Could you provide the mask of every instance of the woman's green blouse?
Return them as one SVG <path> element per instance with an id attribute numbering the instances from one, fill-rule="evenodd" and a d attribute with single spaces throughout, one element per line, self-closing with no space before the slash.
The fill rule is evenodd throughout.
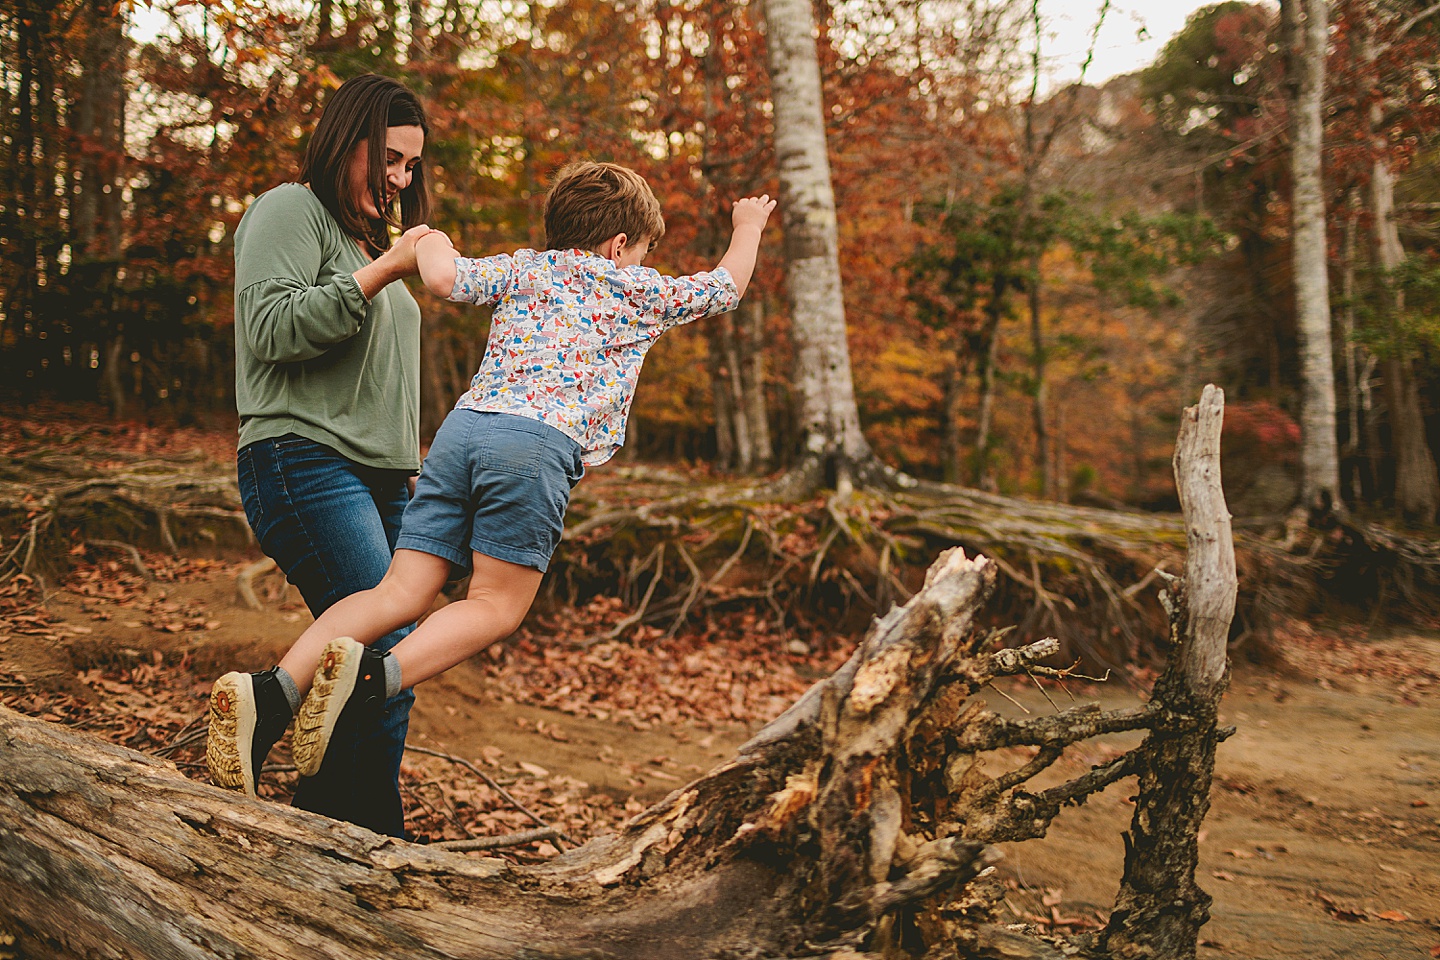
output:
<path id="1" fill-rule="evenodd" d="M 377 468 L 418 470 L 420 308 L 402 281 L 391 282 L 368 302 L 352 274 L 371 261 L 355 240 L 344 232 L 307 186 L 287 183 L 263 194 L 250 205 L 235 233 L 235 313 L 237 405 L 240 416 L 239 446 L 294 433 L 332 448 L 356 462 Z"/>

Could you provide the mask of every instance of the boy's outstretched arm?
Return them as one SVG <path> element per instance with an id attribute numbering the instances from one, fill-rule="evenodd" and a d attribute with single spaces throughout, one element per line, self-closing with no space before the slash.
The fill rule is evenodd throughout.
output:
<path id="1" fill-rule="evenodd" d="M 754 271 L 762 232 L 770 214 L 776 206 L 776 201 L 764 195 L 758 197 L 748 197 L 735 202 L 732 214 L 733 232 L 729 247 L 718 265 L 727 269 L 735 281 L 739 295 L 743 297 Z"/>
<path id="2" fill-rule="evenodd" d="M 422 238 L 416 245 L 416 259 L 420 277 L 428 290 L 439 297 L 448 298 L 455 284 L 455 258 L 459 255 L 444 233 L 435 231 Z"/>

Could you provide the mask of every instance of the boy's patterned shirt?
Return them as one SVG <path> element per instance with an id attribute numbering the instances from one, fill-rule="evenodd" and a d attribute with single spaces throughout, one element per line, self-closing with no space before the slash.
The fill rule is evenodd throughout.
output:
<path id="1" fill-rule="evenodd" d="M 552 425 L 581 444 L 583 463 L 593 466 L 609 460 L 624 442 L 627 418 L 644 357 L 660 333 L 676 325 L 732 310 L 740 299 L 733 277 L 723 268 L 679 278 L 667 277 L 648 267 L 621 268 L 595 253 L 574 250 L 525 251 L 479 259 L 455 258 L 456 278 L 449 300 L 495 306 L 485 355 L 468 392 L 461 396 L 455 407 L 520 415 Z"/>

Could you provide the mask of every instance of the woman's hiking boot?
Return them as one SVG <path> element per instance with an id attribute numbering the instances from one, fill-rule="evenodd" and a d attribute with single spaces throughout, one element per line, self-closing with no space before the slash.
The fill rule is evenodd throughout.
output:
<path id="1" fill-rule="evenodd" d="M 256 797 L 256 783 L 264 761 L 273 746 L 281 737 L 292 718 L 292 711 L 277 674 L 277 668 L 257 673 L 230 672 L 218 679 L 212 687 L 207 715 L 208 725 L 206 759 L 213 784 L 229 788 L 242 788 L 248 796 Z"/>
<path id="2" fill-rule="evenodd" d="M 319 771 L 337 726 L 342 722 L 359 730 L 378 722 L 386 697 L 386 686 L 383 656 L 349 637 L 329 641 L 318 662 L 313 684 L 298 711 L 292 745 L 294 761 L 301 776 L 313 776 Z"/>

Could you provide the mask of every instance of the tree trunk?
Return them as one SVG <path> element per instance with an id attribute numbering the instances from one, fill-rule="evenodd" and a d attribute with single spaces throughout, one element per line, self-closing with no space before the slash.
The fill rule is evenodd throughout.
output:
<path id="1" fill-rule="evenodd" d="M 1148 734 L 1131 829 L 1125 838 L 1126 856 L 1120 893 L 1101 941 L 1108 955 L 1119 960 L 1194 960 L 1200 927 L 1208 920 L 1211 898 L 1195 883 L 1199 828 L 1208 810 L 1216 746 L 1221 736 L 1217 728 L 1218 703 L 1228 682 L 1227 640 L 1238 591 L 1230 518 L 1220 483 L 1220 438 L 1223 415 L 1223 392 L 1207 385 L 1199 406 L 1186 409 L 1174 458 L 1176 482 L 1186 523 L 1188 553 L 1183 581 L 1170 597 L 1173 648 L 1166 669 L 1152 696 L 1165 707 L 1166 718 Z"/>
<path id="2" fill-rule="evenodd" d="M 1425 422 L 1408 342 L 1400 333 L 1398 319 L 1403 307 L 1403 297 L 1395 284 L 1393 274 L 1406 257 L 1395 220 L 1394 175 L 1388 161 L 1388 145 L 1380 127 L 1384 107 L 1378 99 L 1369 106 L 1369 121 L 1373 158 L 1369 191 L 1373 254 L 1381 296 L 1381 309 L 1388 324 L 1391 342 L 1383 363 L 1385 399 L 1395 462 L 1395 503 L 1402 516 L 1425 523 L 1433 522 L 1440 507 L 1440 475 L 1427 439 Z M 1362 42 L 1362 58 L 1373 66 L 1376 56 L 1374 35 L 1367 33 Z"/>
<path id="3" fill-rule="evenodd" d="M 768 65 L 772 84 L 775 150 L 779 172 L 788 290 L 796 347 L 794 381 L 800 404 L 800 425 L 803 447 L 794 482 L 802 491 L 832 480 L 838 488 L 884 480 L 860 426 L 849 356 L 838 254 L 838 230 L 825 133 L 821 81 L 811 0 L 764 0 Z"/>
<path id="4" fill-rule="evenodd" d="M 1290 44 L 1293 96 L 1292 109 L 1293 137 L 1291 161 L 1293 188 L 1292 211 L 1292 258 L 1302 371 L 1302 505 L 1322 509 L 1341 506 L 1336 428 L 1336 412 L 1322 168 L 1323 101 L 1328 33 L 1327 0 L 1282 0 L 1282 15 Z"/>
<path id="5" fill-rule="evenodd" d="M 1434 457 L 1428 444 L 1418 381 L 1409 358 L 1392 355 L 1384 361 L 1384 393 L 1391 431 L 1391 439 L 1395 461 L 1395 486 L 1396 508 L 1407 519 L 1423 523 L 1433 523 L 1440 508 L 1440 482 Z"/>
<path id="6" fill-rule="evenodd" d="M 978 488 L 994 492 L 997 487 L 990 461 L 991 436 L 998 358 L 999 332 L 1001 302 L 997 299 L 987 311 L 989 315 L 983 334 L 984 347 L 981 353 L 980 382 L 980 394 L 975 451 L 974 482 Z M 997 285 L 996 298 L 1004 296 Z"/>
<path id="7" fill-rule="evenodd" d="M 413 62 L 423 59 L 430 52 L 430 29 L 426 19 L 426 3 L 422 0 L 407 0 L 409 27 L 409 38 L 407 52 L 407 60 Z"/>
<path id="8" fill-rule="evenodd" d="M 1341 250 L 1342 298 L 1344 305 L 1341 315 L 1347 394 L 1347 438 L 1341 449 L 1343 474 L 1350 502 L 1361 503 L 1365 498 L 1365 485 L 1362 475 L 1362 396 L 1369 392 L 1361 384 L 1360 345 L 1355 341 L 1356 323 L 1356 263 L 1358 252 L 1358 190 L 1351 190 Z"/>
<path id="9" fill-rule="evenodd" d="M 448 337 L 448 331 L 438 325 L 429 327 L 421 339 L 421 408 L 420 429 L 422 436 L 433 436 L 448 414 L 459 391 L 452 389 L 446 367 L 451 352 L 440 345 L 442 338 Z"/>
<path id="10" fill-rule="evenodd" d="M 757 295 L 741 303 L 738 313 L 740 332 L 741 354 L 739 359 L 741 378 L 741 391 L 750 444 L 749 469 L 756 472 L 766 472 L 773 462 L 772 443 L 768 420 L 769 414 L 765 388 L 765 300 Z"/>
<path id="11" fill-rule="evenodd" d="M 1035 435 L 1036 468 L 1039 474 L 1041 496 L 1047 499 L 1056 499 L 1054 476 L 1049 454 L 1050 447 L 1047 420 L 1046 350 L 1041 312 L 1041 257 L 1038 251 L 1031 255 L 1028 297 L 1031 324 L 1032 370 L 1034 379 L 1033 392 L 1033 416 Z"/>
<path id="12" fill-rule="evenodd" d="M 706 327 L 707 361 L 715 426 L 716 450 L 716 465 L 723 471 L 735 470 L 741 458 L 737 451 L 738 435 L 743 432 L 742 421 L 744 413 L 737 408 L 731 365 L 732 356 L 731 343 L 733 337 L 730 325 L 734 313 L 728 313 L 709 321 Z"/>
<path id="13" fill-rule="evenodd" d="M 941 423 L 941 463 L 944 481 L 953 484 L 961 483 L 963 475 L 963 452 L 961 433 L 962 413 L 964 408 L 966 375 L 967 371 L 963 355 L 959 349 L 953 348 L 948 351 L 951 356 L 945 384 L 945 395 Z"/>

